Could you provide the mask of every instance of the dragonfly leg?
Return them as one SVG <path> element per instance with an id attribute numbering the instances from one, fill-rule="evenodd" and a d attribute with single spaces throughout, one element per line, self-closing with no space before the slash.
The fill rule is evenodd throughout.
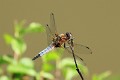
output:
<path id="1" fill-rule="evenodd" d="M 68 46 L 66 46 L 65 42 L 64 44 L 64 48 L 71 48 Z"/>
<path id="2" fill-rule="evenodd" d="M 66 48 L 66 44 L 64 42 L 64 48 Z"/>

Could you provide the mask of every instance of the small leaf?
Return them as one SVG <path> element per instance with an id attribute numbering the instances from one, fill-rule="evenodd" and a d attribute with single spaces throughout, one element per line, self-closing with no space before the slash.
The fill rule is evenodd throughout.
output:
<path id="1" fill-rule="evenodd" d="M 109 71 L 107 71 L 105 72 L 100 75 L 101 79 L 103 79 L 109 76 L 110 76 L 111 72 Z"/>
<path id="2" fill-rule="evenodd" d="M 59 54 L 54 51 L 50 51 L 50 52 L 42 57 L 43 61 L 43 62 L 47 62 L 58 59 L 60 57 L 56 54 Z"/>
<path id="3" fill-rule="evenodd" d="M 75 68 L 75 65 L 72 58 L 64 58 L 66 59 L 62 59 L 58 65 L 58 68 L 64 69 L 62 68 L 68 67 Z"/>
<path id="4" fill-rule="evenodd" d="M 92 78 L 92 80 L 99 80 L 97 76 L 97 75 L 94 74 Z"/>
<path id="5" fill-rule="evenodd" d="M 3 72 L 3 71 L 1 67 L 0 68 L 0 76 Z"/>
<path id="6" fill-rule="evenodd" d="M 26 70 L 26 72 L 23 72 L 31 76 L 36 76 L 36 71 L 33 69 L 27 69 L 29 70 Z"/>
<path id="7" fill-rule="evenodd" d="M 103 73 L 98 75 L 93 75 L 92 80 L 103 80 L 108 77 L 111 73 L 110 71 L 107 71 Z"/>
<path id="8" fill-rule="evenodd" d="M 7 34 L 6 35 L 5 33 L 4 38 L 6 42 L 6 43 L 11 44 L 12 48 L 15 53 L 20 54 L 24 53 L 26 49 L 26 45 L 24 41 L 20 39 L 16 38 L 14 38 L 11 36 Z"/>
<path id="9" fill-rule="evenodd" d="M 33 69 L 28 68 L 23 66 L 19 64 L 12 64 L 8 66 L 7 69 L 10 73 L 14 73 L 27 75 L 34 76 L 36 75 L 36 71 Z"/>
<path id="10" fill-rule="evenodd" d="M 0 54 L 0 64 L 9 64 L 14 62 L 13 58 L 12 57 L 8 55 L 5 55 L 1 56 Z"/>
<path id="11" fill-rule="evenodd" d="M 3 55 L 2 57 L 4 62 L 5 61 L 7 63 L 13 63 L 14 61 L 14 60 L 11 56 L 7 55 Z"/>
<path id="12" fill-rule="evenodd" d="M 88 74 L 88 70 L 87 66 L 85 66 L 81 64 L 78 63 L 78 67 L 80 68 L 80 71 L 86 75 Z"/>
<path id="13" fill-rule="evenodd" d="M 11 44 L 11 43 L 13 39 L 13 37 L 11 35 L 7 34 L 6 34 L 4 35 L 4 39 L 7 44 Z"/>
<path id="14" fill-rule="evenodd" d="M 24 41 L 20 39 L 14 38 L 12 41 L 11 45 L 13 50 L 15 53 L 20 55 L 21 54 L 25 52 L 26 50 L 26 45 Z"/>
<path id="15" fill-rule="evenodd" d="M 22 58 L 19 63 L 23 66 L 27 68 L 34 68 L 34 65 L 32 60 L 28 58 Z"/>
<path id="16" fill-rule="evenodd" d="M 78 75 L 79 74 L 77 73 L 75 64 L 72 58 L 66 58 L 60 61 L 60 63 L 57 65 L 57 68 L 62 69 L 62 71 L 66 78 L 66 80 L 71 80 L 71 79 L 68 79 L 68 76 L 72 75 L 70 78 L 71 78 Z M 82 64 L 79 63 L 79 61 L 77 61 L 77 65 L 78 65 L 78 67 L 81 73 L 87 74 L 88 73 L 88 70 L 87 67 L 83 66 Z M 70 73 L 70 71 L 72 72 Z M 73 76 L 72 74 L 74 74 Z M 71 74 L 72 73 L 72 74 Z"/>
<path id="17" fill-rule="evenodd" d="M 61 48 L 59 48 L 51 51 L 47 54 L 42 57 L 44 63 L 45 62 L 54 61 L 60 59 L 61 55 L 59 54 L 62 54 L 64 50 Z"/>
<path id="18" fill-rule="evenodd" d="M 120 75 L 118 74 L 114 74 L 116 75 L 112 75 L 105 79 L 106 80 L 120 80 Z"/>
<path id="19" fill-rule="evenodd" d="M 45 29 L 41 24 L 33 22 L 33 23 L 30 24 L 28 28 L 27 27 L 24 31 L 20 31 L 23 32 L 23 34 L 36 32 L 41 32 L 45 31 Z"/>
<path id="20" fill-rule="evenodd" d="M 11 80 L 6 76 L 0 76 L 0 80 Z"/>
<path id="21" fill-rule="evenodd" d="M 23 27 L 25 23 L 24 19 L 23 21 L 19 22 L 20 23 L 16 22 L 15 23 L 14 25 L 15 29 L 15 37 L 19 38 L 22 37 L 21 31 L 24 29 Z"/>
<path id="22" fill-rule="evenodd" d="M 51 74 L 47 72 L 42 71 L 40 74 L 41 76 L 50 80 L 54 80 L 54 76 Z"/>
<path id="23" fill-rule="evenodd" d="M 7 63 L 6 62 L 6 61 L 3 60 L 3 56 L 1 54 L 0 57 L 0 65 L 3 64 Z"/>
<path id="24" fill-rule="evenodd" d="M 9 65 L 8 65 L 7 69 L 10 73 L 14 73 L 27 75 L 34 76 L 36 75 L 36 71 L 33 69 L 34 67 L 32 60 L 28 58 L 23 58 L 17 63 L 13 63 Z"/>
<path id="25" fill-rule="evenodd" d="M 76 72 L 77 71 L 70 68 L 68 68 L 66 69 L 65 80 L 73 80 L 71 79 L 79 74 Z"/>
<path id="26" fill-rule="evenodd" d="M 51 71 L 55 69 L 55 66 L 48 63 L 43 63 L 42 68 L 42 70 L 47 71 Z"/>
<path id="27" fill-rule="evenodd" d="M 99 75 L 99 78 L 102 80 L 108 77 L 109 75 L 110 77 L 111 72 L 109 71 L 107 71 Z"/>

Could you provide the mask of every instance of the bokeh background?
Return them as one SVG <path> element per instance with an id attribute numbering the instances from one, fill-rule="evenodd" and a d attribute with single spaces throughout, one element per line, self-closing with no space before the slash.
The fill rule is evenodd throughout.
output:
<path id="1" fill-rule="evenodd" d="M 120 41 L 120 36 L 119 38 L 120 30 L 120 4 L 119 6 L 120 1 L 118 0 L 33 0 L 23 0 L 19 1 L 13 0 L 8 1 L 6 0 L 1 0 L 0 3 L 0 54 L 7 54 L 12 52 L 12 51 L 9 46 L 6 45 L 3 39 L 3 35 L 4 33 L 8 33 L 13 34 L 14 30 L 14 21 L 17 20 L 17 21 L 26 20 L 27 23 L 34 22 L 38 22 L 44 25 L 49 22 L 49 15 L 52 11 L 55 15 L 56 22 L 57 28 L 59 33 L 71 32 L 74 35 L 76 43 L 80 43 L 88 46 L 92 49 L 93 53 L 92 55 L 88 55 L 84 54 L 81 55 L 83 58 L 88 67 L 90 75 L 94 74 L 95 73 L 100 73 L 108 70 L 112 71 L 112 75 L 120 74 L 120 57 Z M 28 46 L 26 54 L 23 56 L 26 56 L 32 58 L 36 54 L 47 46 L 46 35 L 45 33 L 38 33 L 40 34 L 35 33 L 36 35 L 32 34 L 28 36 L 27 35 L 25 39 L 26 41 Z M 38 69 L 40 66 L 40 60 L 42 59 L 38 59 L 37 61 L 36 59 L 37 66 Z"/>

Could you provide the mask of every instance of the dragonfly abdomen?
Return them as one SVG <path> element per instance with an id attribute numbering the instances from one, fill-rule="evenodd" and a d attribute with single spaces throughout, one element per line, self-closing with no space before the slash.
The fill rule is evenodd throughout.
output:
<path id="1" fill-rule="evenodd" d="M 50 51 L 54 49 L 54 46 L 50 45 L 48 47 L 43 50 L 36 56 L 31 60 L 33 60 L 37 59 L 37 58 L 42 56 Z"/>

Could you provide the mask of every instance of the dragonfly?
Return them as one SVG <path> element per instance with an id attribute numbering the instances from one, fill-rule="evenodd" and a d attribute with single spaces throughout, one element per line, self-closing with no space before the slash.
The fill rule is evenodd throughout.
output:
<path id="1" fill-rule="evenodd" d="M 92 54 L 92 52 L 90 48 L 84 45 L 80 44 L 78 44 L 74 43 L 74 38 L 71 32 L 68 32 L 60 34 L 57 33 L 56 25 L 54 15 L 52 12 L 50 15 L 50 27 L 47 23 L 46 28 L 47 37 L 48 47 L 43 50 L 40 52 L 34 57 L 33 58 L 32 60 L 38 59 L 37 58 L 42 56 L 47 53 L 56 48 L 58 48 L 62 47 L 70 53 L 72 53 L 74 60 L 76 68 L 76 69 L 82 80 L 84 80 L 83 76 L 79 69 L 76 61 L 76 57 L 80 58 L 83 62 L 83 59 L 74 53 L 78 53 L 76 54 L 81 53 Z"/>

